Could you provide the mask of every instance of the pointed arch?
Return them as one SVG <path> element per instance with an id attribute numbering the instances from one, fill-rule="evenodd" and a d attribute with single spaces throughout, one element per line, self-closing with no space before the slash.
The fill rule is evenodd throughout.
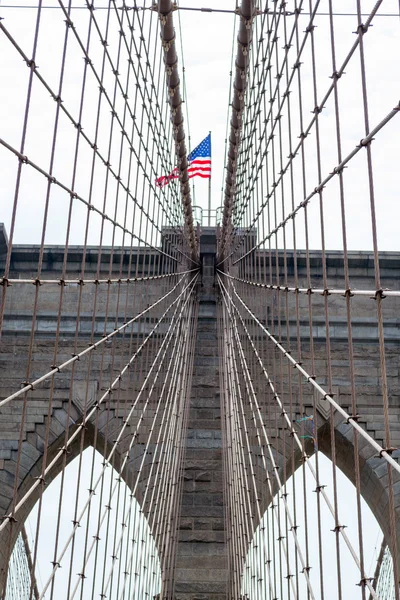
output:
<path id="1" fill-rule="evenodd" d="M 113 599 L 122 589 L 132 597 L 139 598 L 146 594 L 151 598 L 161 591 L 161 564 L 157 548 L 149 526 L 138 502 L 116 469 L 110 465 L 104 470 L 104 459 L 101 453 L 88 444 L 83 452 L 71 457 L 65 469 L 59 471 L 43 494 L 41 502 L 36 501 L 25 522 L 29 533 L 34 558 L 36 579 L 40 579 L 40 594 L 51 589 L 56 598 L 64 594 L 72 598 L 79 592 L 85 599 L 102 593 Z M 91 495 L 88 490 L 104 471 L 97 495 Z M 77 494 L 68 495 L 68 489 L 79 489 Z M 79 515 L 79 527 L 75 527 Z"/>
<path id="2" fill-rule="evenodd" d="M 319 502 L 318 496 L 315 492 L 315 482 L 307 470 L 298 469 L 288 476 L 285 485 L 285 501 L 278 491 L 267 508 L 253 536 L 243 569 L 241 594 L 250 600 L 259 597 L 273 598 L 274 594 L 285 599 L 291 597 L 289 589 L 293 582 L 300 597 L 307 597 L 307 587 L 312 590 L 315 598 L 337 598 L 336 579 L 336 545 L 335 522 L 323 502 Z M 356 488 L 340 467 L 336 470 L 337 488 L 340 495 L 339 512 L 342 525 L 346 527 L 346 535 L 354 548 L 358 549 L 359 545 L 357 525 L 353 517 L 356 512 Z M 383 535 L 382 529 L 366 501 L 362 498 L 363 540 L 364 562 L 367 570 L 372 567 L 372 576 Z M 343 590 L 352 590 L 352 597 L 357 597 L 357 591 L 360 579 L 360 572 L 343 540 L 339 539 L 339 558 L 341 562 L 340 576 Z M 323 481 L 328 495 L 333 504 L 332 462 L 323 451 L 313 455 L 310 460 L 314 467 L 317 458 L 321 482 Z M 300 551 L 307 562 L 307 578 L 299 558 Z M 289 526 L 289 518 L 294 518 L 294 528 Z"/>

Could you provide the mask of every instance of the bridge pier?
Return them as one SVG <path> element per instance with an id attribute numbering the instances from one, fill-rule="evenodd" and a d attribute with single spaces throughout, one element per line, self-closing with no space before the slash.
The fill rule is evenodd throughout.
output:
<path id="1" fill-rule="evenodd" d="M 175 600 L 227 600 L 227 555 L 224 525 L 221 420 L 216 309 L 216 291 L 214 277 L 216 242 L 216 228 L 204 227 L 200 239 L 200 250 L 202 261 L 202 284 L 198 291 L 199 303 L 199 311 L 196 346 L 190 403 L 190 412 L 188 425 L 186 455 L 183 474 L 184 484 L 181 512 L 178 549 L 175 578 Z"/>
<path id="2" fill-rule="evenodd" d="M 183 491 L 175 572 L 167 575 L 175 580 L 175 600 L 225 600 L 228 594 L 227 552 L 224 511 L 219 364 L 217 336 L 217 292 L 214 279 L 216 242 L 216 228 L 203 228 L 201 235 L 202 282 L 198 290 L 199 314 L 183 477 Z M 81 419 L 84 402 L 92 406 L 95 398 L 104 392 L 119 365 L 112 362 L 112 346 L 105 345 L 103 360 L 99 352 L 90 362 L 79 361 L 72 380 L 70 371 L 58 374 L 53 391 L 47 383 L 30 391 L 21 445 L 18 492 L 20 498 L 41 471 L 45 428 L 49 425 L 47 461 L 62 444 L 66 427 L 73 428 Z M 32 325 L 32 305 L 35 289 L 30 281 L 37 259 L 37 248 L 15 246 L 12 253 L 13 277 L 29 281 L 9 287 L 3 331 L 0 398 L 4 398 L 18 390 L 25 376 L 27 351 Z M 384 443 L 377 330 L 370 306 L 374 301 L 370 297 L 353 299 L 354 362 L 359 422 L 380 444 Z M 392 547 L 389 520 L 387 469 L 385 463 L 369 445 L 362 443 L 359 448 L 360 455 L 361 491 L 383 530 L 388 546 Z M 9 511 L 15 479 L 22 400 L 1 407 L 0 444 L 0 506 L 3 516 Z M 32 365 L 32 377 L 40 377 L 51 365 L 60 289 L 58 285 L 41 287 L 41 302 L 35 322 L 35 342 Z M 393 297 L 385 310 L 386 353 L 388 364 L 389 407 L 393 446 L 400 448 L 399 378 L 400 364 L 398 349 L 400 334 L 398 318 L 400 300 Z M 340 405 L 351 412 L 351 397 L 345 323 L 340 314 L 340 298 L 331 297 L 330 316 L 333 391 Z M 119 396 L 113 395 L 99 423 L 97 447 L 103 453 L 108 414 L 109 439 L 114 440 L 123 423 L 123 407 L 129 406 L 163 337 L 163 332 L 149 349 L 147 362 L 139 363 L 135 376 L 120 385 Z M 105 320 L 105 298 L 109 298 L 108 327 L 113 329 L 117 310 L 117 287 L 98 292 L 96 317 L 92 317 L 95 289 L 86 284 L 82 292 L 82 306 L 77 337 L 79 348 L 87 347 L 92 323 L 97 337 L 103 332 Z M 60 361 L 69 358 L 75 333 L 77 297 L 80 289 L 77 283 L 70 283 L 65 289 L 59 348 Z M 323 295 L 314 293 L 313 298 L 314 359 L 319 384 L 327 386 Z M 340 415 L 335 415 L 336 462 L 354 484 L 354 442 L 352 429 Z M 136 293 L 128 295 L 127 314 L 134 315 L 168 290 L 164 279 L 135 284 Z M 271 330 L 276 329 L 279 295 L 277 290 L 268 297 L 248 293 L 249 305 Z M 367 253 L 353 253 L 350 257 L 350 275 L 356 289 L 371 289 L 371 260 Z M 254 382 L 267 424 L 276 441 L 282 432 L 276 431 L 273 404 L 262 378 Z M 383 286 L 398 290 L 399 255 L 390 253 L 382 257 Z M 56 279 L 64 252 L 56 247 L 47 247 L 44 252 L 43 279 Z M 304 295 L 299 297 L 302 352 L 305 369 L 310 365 L 309 331 L 305 305 L 308 298 Z M 132 270 L 138 275 L 151 275 L 158 254 L 135 249 Z M 327 269 L 330 288 L 341 287 L 342 257 L 340 253 L 327 254 Z M 318 405 L 319 449 L 329 457 L 331 445 L 328 421 L 322 405 Z M 134 330 L 131 349 L 126 339 L 120 338 L 118 360 L 122 361 L 136 346 L 141 336 L 150 329 L 152 323 L 144 322 Z M 146 442 L 154 413 L 155 402 L 149 406 L 148 420 L 142 424 L 132 458 L 137 460 Z M 80 247 L 69 251 L 68 273 L 71 280 L 79 270 L 82 258 Z M 270 499 L 265 483 L 265 472 L 261 468 L 256 472 L 262 508 L 267 508 Z M 310 269 L 313 287 L 318 287 L 321 262 L 321 253 L 311 253 Z M 13 528 L 11 547 L 39 493 L 18 513 L 18 522 Z M 296 321 L 292 318 L 295 294 L 288 296 L 289 309 L 288 336 L 293 346 L 296 340 Z M 87 263 L 88 278 L 96 271 L 98 249 L 89 249 Z M 6 568 L 2 554 L 7 555 L 8 538 L 6 528 L 0 538 L 0 568 Z M 255 256 L 260 277 L 269 271 L 266 256 L 261 252 Z M 293 417 L 299 418 L 297 380 L 292 379 Z M 300 285 L 304 285 L 306 266 L 305 256 L 297 252 Z M 396 515 L 400 515 L 400 485 L 396 477 L 393 488 Z M 303 398 L 305 411 L 311 415 L 313 400 L 304 387 Z M 281 386 L 283 402 L 287 403 L 287 381 L 278 374 L 276 384 Z M 90 423 L 83 437 L 85 446 L 94 443 Z M 269 350 L 264 357 L 267 367 L 271 366 L 274 351 Z M 287 261 L 289 285 L 293 274 L 291 257 Z M 79 443 L 71 451 L 68 461 L 79 455 Z M 109 269 L 110 255 L 103 249 L 105 269 Z M 120 249 L 123 258 L 122 275 L 126 274 L 125 249 Z M 46 481 L 47 485 L 60 472 L 61 466 Z M 258 331 L 257 345 L 267 344 Z M 400 548 L 400 530 L 397 519 L 397 547 Z M 140 405 L 132 420 L 133 430 L 138 417 Z M 0 259 L 6 245 L 0 238 Z M 150 522 L 152 515 L 144 506 L 144 513 Z M 136 496 L 140 504 L 142 491 L 140 485 Z M 50 422 L 48 418 L 50 394 L 52 398 Z M 394 459 L 400 456 L 399 449 L 393 451 Z M 113 466 L 118 470 L 119 463 L 117 458 Z M 276 444 L 282 450 L 282 438 Z M 249 280 L 257 278 L 250 271 Z M 283 464 L 279 464 L 283 481 Z M 285 474 L 292 475 L 288 465 Z"/>

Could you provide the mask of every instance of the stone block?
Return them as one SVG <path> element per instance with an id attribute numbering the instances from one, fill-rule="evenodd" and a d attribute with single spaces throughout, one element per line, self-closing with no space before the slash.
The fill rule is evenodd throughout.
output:
<path id="1" fill-rule="evenodd" d="M 179 524 L 179 528 L 182 530 L 192 530 L 193 528 L 193 520 L 188 518 L 181 518 Z"/>
<path id="2" fill-rule="evenodd" d="M 193 501 L 194 505 L 205 507 L 206 506 L 210 506 L 213 504 L 212 500 L 212 496 L 209 494 L 201 493 L 197 492 L 194 494 L 194 498 Z"/>
<path id="3" fill-rule="evenodd" d="M 212 529 L 212 520 L 210 519 L 194 519 L 193 525 L 193 529 L 197 531 L 200 530 L 207 530 Z"/>
<path id="4" fill-rule="evenodd" d="M 211 530 L 194 530 L 190 531 L 182 530 L 179 533 L 179 542 L 198 542 L 202 543 L 215 542 L 224 542 L 223 532 L 215 531 Z"/>
<path id="5" fill-rule="evenodd" d="M 215 498 L 215 493 L 222 492 L 222 485 L 220 482 L 210 481 L 207 479 L 205 480 L 196 480 L 194 483 L 194 489 L 196 493 L 203 493 L 207 492 L 212 495 L 213 498 Z"/>
<path id="6" fill-rule="evenodd" d="M 211 482 L 213 478 L 211 472 L 207 471 L 201 471 L 195 473 L 195 477 L 194 477 L 196 482 Z"/>
<path id="7" fill-rule="evenodd" d="M 224 567 L 219 568 L 215 567 L 210 568 L 207 564 L 207 561 L 203 566 L 202 561 L 198 565 L 198 569 L 185 569 L 177 568 L 176 573 L 176 578 L 179 580 L 188 582 L 188 585 L 195 585 L 195 583 L 199 582 L 203 585 L 214 582 L 215 584 L 217 577 L 221 583 L 226 577 L 226 572 Z M 214 572 L 218 570 L 218 573 Z M 181 587 L 180 591 L 182 591 Z"/>
<path id="8" fill-rule="evenodd" d="M 218 419 L 208 420 L 203 420 L 195 419 L 197 420 L 192 421 L 191 425 L 194 429 L 209 430 L 215 430 L 215 428 L 219 423 Z M 196 437 L 195 435 L 192 437 Z M 216 436 L 211 436 L 214 437 Z"/>
<path id="9" fill-rule="evenodd" d="M 213 433 L 211 430 L 207 430 L 195 429 L 196 433 L 195 437 L 198 439 L 212 439 L 213 437 Z"/>
<path id="10" fill-rule="evenodd" d="M 222 519 L 213 519 L 212 524 L 212 528 L 215 530 L 224 531 L 225 525 L 224 520 Z"/>
<path id="11" fill-rule="evenodd" d="M 214 594 L 222 594 L 226 593 L 226 584 L 225 580 L 219 583 L 215 582 L 211 583 L 207 582 L 207 583 L 200 582 L 190 583 L 184 583 L 177 580 L 175 587 L 176 593 L 199 593 L 207 594 L 206 598 L 213 600 Z M 213 596 L 209 596 L 210 593 Z"/>
<path id="12" fill-rule="evenodd" d="M 213 449 L 215 448 L 207 449 L 195 449 L 187 448 L 186 453 L 186 458 L 190 460 L 196 459 L 203 460 L 207 460 L 220 461 L 222 457 L 222 453 L 221 449 Z"/>
<path id="13" fill-rule="evenodd" d="M 221 555 L 203 555 L 201 558 L 201 569 L 226 569 L 226 560 L 225 556 Z M 193 567 L 193 555 L 180 557 L 178 563 L 179 568 L 184 569 Z"/>
<path id="14" fill-rule="evenodd" d="M 193 497 L 191 505 L 186 504 L 182 506 L 181 511 L 181 516 L 202 517 L 223 517 L 223 506 L 198 505 L 193 503 Z"/>
<path id="15" fill-rule="evenodd" d="M 222 447 L 222 443 L 220 439 L 195 439 L 191 440 L 191 439 L 187 440 L 187 448 L 194 449 L 217 449 Z"/>
<path id="16" fill-rule="evenodd" d="M 187 506 L 192 506 L 193 504 L 193 498 L 192 494 L 184 493 L 183 492 L 182 499 L 182 509 L 181 514 L 184 514 L 184 512 L 183 508 Z"/>

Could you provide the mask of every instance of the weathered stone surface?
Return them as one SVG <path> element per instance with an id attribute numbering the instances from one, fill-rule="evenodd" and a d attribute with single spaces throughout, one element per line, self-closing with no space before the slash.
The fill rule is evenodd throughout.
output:
<path id="1" fill-rule="evenodd" d="M 216 299 L 213 287 L 213 268 L 209 275 L 203 275 L 203 285 L 199 298 L 199 314 L 196 351 L 193 375 L 184 477 L 188 481 L 182 498 L 181 521 L 185 524 L 190 516 L 193 528 L 180 530 L 175 578 L 175 587 L 176 597 L 182 600 L 226 600 L 227 594 L 227 560 L 223 519 L 222 490 L 222 454 L 220 402 L 217 345 Z M 213 265 L 214 256 L 206 256 L 205 260 Z"/>
<path id="2" fill-rule="evenodd" d="M 216 297 L 213 279 L 213 259 L 208 255 L 200 295 L 198 330 L 188 430 L 176 571 L 176 600 L 226 600 L 226 554 L 224 522 L 221 424 L 216 321 Z M 40 473 L 41 459 L 47 443 L 50 459 L 62 443 L 66 425 L 72 432 L 86 407 L 92 405 L 95 396 L 106 391 L 112 377 L 127 360 L 151 324 L 134 326 L 133 349 L 128 340 L 120 344 L 118 356 L 114 357 L 108 347 L 91 360 L 81 360 L 72 379 L 69 372 L 56 375 L 54 390 L 48 381 L 30 393 L 24 426 L 20 466 L 17 477 L 16 461 L 22 402 L 0 409 L 0 509 L 7 512 L 16 481 L 21 495 Z M 30 378 L 39 376 L 51 366 L 54 349 L 54 336 L 61 294 L 62 298 L 61 334 L 58 351 L 59 362 L 70 357 L 72 340 L 78 327 L 78 350 L 88 346 L 92 325 L 95 339 L 114 328 L 118 302 L 117 291 L 98 295 L 96 315 L 92 316 L 95 286 L 83 286 L 81 317 L 75 318 L 80 286 L 71 284 L 63 290 L 42 286 L 38 314 L 32 324 L 35 285 L 27 284 L 8 289 L 3 338 L 5 342 L 0 349 L 1 399 L 15 391 L 27 375 L 27 342 L 33 325 L 35 340 Z M 366 296 L 352 299 L 352 323 L 354 339 L 354 371 L 359 422 L 382 446 L 385 442 L 377 321 L 371 309 L 375 301 Z M 363 438 L 358 437 L 361 492 L 377 518 L 390 544 L 388 510 L 388 477 L 386 464 Z M 392 446 L 400 447 L 400 385 L 399 381 L 400 299 L 384 300 L 386 357 L 389 391 L 389 412 Z M 332 387 L 337 401 L 351 412 L 351 390 L 347 346 L 347 324 L 343 316 L 343 299 L 329 295 Z M 310 371 L 310 331 L 313 337 L 315 374 L 322 385 L 327 386 L 326 332 L 323 295 L 311 294 L 313 321 L 310 328 L 307 296 L 299 295 L 301 347 L 303 365 Z M 107 450 L 107 435 L 117 437 L 131 403 L 132 382 L 122 383 L 117 394 L 110 399 L 107 410 L 98 417 L 98 446 Z M 337 465 L 354 482 L 354 429 L 336 414 L 334 418 Z M 365 253 L 351 253 L 349 262 L 351 285 L 355 288 L 373 289 L 373 258 Z M 265 390 L 265 383 L 254 381 L 256 391 L 264 401 L 265 421 L 273 442 L 282 448 L 282 427 L 279 413 Z M 160 282 L 136 286 L 137 293 L 128 295 L 126 313 L 130 316 L 160 296 Z M 13 276 L 32 277 L 39 249 L 16 247 L 13 262 Z M 382 286 L 399 289 L 400 255 L 382 255 L 381 268 Z M 344 286 L 342 254 L 332 252 L 327 255 L 328 287 Z M 326 402 L 319 405 L 318 440 L 320 450 L 330 457 L 331 445 Z M 296 341 L 295 293 L 288 296 L 288 329 L 282 328 L 282 342 L 294 350 Z M 45 250 L 43 273 L 50 278 L 58 275 L 62 264 L 63 248 Z M 266 362 L 286 403 L 289 392 L 287 376 L 273 371 L 278 354 L 271 347 Z M 142 455 L 155 405 L 148 408 L 148 421 L 142 424 L 136 445 L 130 456 L 132 462 Z M 311 286 L 321 286 L 321 254 L 310 252 Z M 67 275 L 78 277 L 82 258 L 81 249 L 75 249 L 69 257 Z M 266 491 L 265 474 L 260 466 L 256 471 L 256 480 L 262 504 L 265 508 L 270 500 Z M 293 376 L 291 390 L 293 399 L 292 420 L 300 416 L 298 383 Z M 266 309 L 264 319 L 273 333 L 278 333 L 279 317 Z M 298 254 L 299 285 L 305 287 L 307 282 L 304 254 Z M 145 377 L 147 364 L 144 359 L 139 361 L 134 383 L 138 387 Z M 400 482 L 395 474 L 393 489 L 395 507 L 400 520 Z M 97 262 L 96 249 L 88 252 L 87 273 L 95 273 Z M 313 406 L 314 397 L 303 386 L 304 411 Z M 134 410 L 128 434 L 132 434 L 142 410 Z M 93 442 L 93 425 L 84 434 L 84 448 Z M 103 272 L 108 274 L 110 253 L 105 249 L 102 265 Z M 269 266 L 261 251 L 256 258 L 265 274 Z M 288 250 L 288 278 L 293 278 L 293 255 Z M 34 497 L 19 517 L 22 523 L 34 502 Z M 259 310 L 255 294 L 249 297 L 250 307 Z M 255 340 L 267 348 L 267 340 L 258 332 Z M 278 294 L 272 293 L 271 306 L 279 306 Z M 149 347 L 150 358 L 158 347 L 156 342 Z M 277 455 L 281 477 L 284 471 L 281 457 Z M 79 442 L 69 460 L 79 453 Z M 134 256 L 133 261 L 140 267 L 140 256 Z M 291 473 L 290 464 L 285 471 L 287 478 Z M 400 451 L 394 450 L 393 456 L 399 459 Z M 106 309 L 110 318 L 105 325 Z M 121 457 L 116 453 L 116 467 Z M 400 532 L 398 527 L 398 545 L 400 549 Z"/>

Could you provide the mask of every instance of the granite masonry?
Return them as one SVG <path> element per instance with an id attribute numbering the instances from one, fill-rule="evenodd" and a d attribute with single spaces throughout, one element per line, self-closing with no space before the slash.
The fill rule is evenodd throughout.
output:
<path id="1" fill-rule="evenodd" d="M 183 488 L 175 578 L 175 600 L 225 600 L 227 596 L 227 563 L 224 507 L 219 365 L 217 335 L 218 294 L 215 279 L 216 228 L 203 228 L 200 238 L 202 281 L 198 289 L 199 308 L 196 346 L 183 477 Z M 95 356 L 90 372 L 90 381 L 84 379 L 85 370 L 78 366 L 72 391 L 67 377 L 60 376 L 57 381 L 51 415 L 47 414 L 46 387 L 32 391 L 25 426 L 19 488 L 21 496 L 39 472 L 43 451 L 43 429 L 50 418 L 50 458 L 67 426 L 72 429 L 82 413 L 83 402 L 91 403 L 115 368 L 110 351 L 104 355 L 102 364 Z M 358 407 L 361 425 L 381 444 L 385 438 L 380 396 L 380 379 L 377 322 L 370 309 L 373 299 L 363 298 L 353 302 L 353 323 Z M 25 376 L 35 285 L 28 284 L 9 288 L 0 356 L 0 400 L 18 389 Z M 400 447 L 400 310 L 399 299 L 392 299 L 384 305 L 386 353 L 388 367 L 389 407 L 393 447 Z M 386 465 L 367 444 L 360 442 L 361 491 L 378 520 L 390 545 Z M 9 507 L 15 476 L 21 406 L 17 401 L 13 406 L 2 408 L 0 418 L 0 510 L 4 515 Z M 49 286 L 41 290 L 39 307 L 35 324 L 35 350 L 32 365 L 33 376 L 45 372 L 51 364 L 59 296 L 58 287 Z M 333 364 L 333 389 L 342 406 L 349 408 L 350 404 L 346 340 L 347 330 L 340 299 L 330 297 L 330 330 Z M 322 296 L 313 298 L 313 334 L 315 369 L 321 383 L 326 385 L 325 331 Z M 353 432 L 351 426 L 335 414 L 337 465 L 353 480 Z M 61 322 L 60 356 L 68 356 L 76 325 L 75 316 L 78 286 L 70 286 L 65 292 L 65 311 Z M 349 263 L 352 287 L 374 289 L 373 257 L 368 253 L 352 252 Z M 35 276 L 39 248 L 15 245 L 12 254 L 12 277 L 31 278 Z M 400 289 L 400 254 L 381 253 L 382 287 Z M 79 343 L 83 348 L 90 333 L 94 290 L 85 285 L 82 295 Z M 160 296 L 160 287 L 166 284 L 161 280 L 138 288 L 135 296 L 129 299 L 131 313 Z M 340 252 L 328 252 L 326 260 L 329 287 L 343 286 L 343 257 Z M 106 301 L 111 328 L 118 298 L 112 290 L 108 298 L 100 292 L 97 298 L 96 328 L 103 332 Z M 57 278 L 63 255 L 62 247 L 47 247 L 44 254 L 43 278 Z M 321 401 L 319 408 L 319 448 L 329 456 L 331 452 L 327 409 Z M 321 287 L 321 254 L 313 251 L 310 256 L 310 275 L 312 287 Z M 300 323 L 304 364 L 309 364 L 310 330 L 305 319 Z M 78 273 L 82 254 L 80 247 L 70 249 L 67 267 L 70 273 Z M 256 272 L 268 272 L 272 265 L 260 251 L 251 263 Z M 116 405 L 111 405 L 111 419 L 106 425 L 116 432 L 124 419 Z M 298 252 L 299 285 L 307 285 L 305 253 Z M 260 497 L 266 508 L 270 499 L 266 492 L 261 470 L 257 475 Z M 400 481 L 396 476 L 394 482 L 395 504 L 400 523 Z M 0 267 L 4 260 L 7 244 L 5 232 L 0 227 Z M 97 262 L 97 249 L 88 251 L 88 272 L 94 272 Z M 18 527 L 14 527 L 14 537 L 35 502 L 33 497 L 21 514 Z M 287 251 L 288 282 L 293 282 L 293 255 Z M 289 339 L 296 337 L 296 320 L 294 316 L 288 324 Z M 67 420 L 66 405 L 72 392 L 73 412 Z M 146 440 L 147 426 L 145 422 L 137 446 Z M 108 249 L 103 248 L 104 272 L 108 267 Z M 133 259 L 142 266 L 136 272 L 144 272 L 140 252 Z M 89 427 L 84 444 L 91 445 L 92 435 Z M 6 539 L 3 534 L 0 538 L 0 560 Z M 278 253 L 273 266 L 283 262 L 283 253 Z M 146 272 L 151 272 L 152 259 L 148 253 Z M 79 447 L 71 449 L 70 461 L 79 453 Z M 122 385 L 121 399 L 130 391 Z M 400 545 L 400 526 L 397 531 L 398 549 Z M 294 293 L 288 301 L 294 309 Z M 398 458 L 400 450 L 394 449 L 393 456 Z M 306 295 L 299 302 L 308 303 Z M 252 279 L 251 269 L 246 278 Z M 290 467 L 284 472 L 290 476 Z"/>

